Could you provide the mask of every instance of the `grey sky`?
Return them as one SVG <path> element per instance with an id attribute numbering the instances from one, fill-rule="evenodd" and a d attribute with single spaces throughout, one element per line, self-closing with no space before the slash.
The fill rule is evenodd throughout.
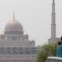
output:
<path id="1" fill-rule="evenodd" d="M 18 21 L 21 22 L 24 28 L 25 33 L 27 33 L 29 35 L 30 39 L 35 40 L 36 44 L 37 45 L 41 45 L 47 43 L 48 39 L 49 37 L 50 39 L 50 29 L 51 25 L 50 27 L 51 21 L 51 13 L 52 11 L 51 10 L 52 0 L 0 0 L 0 34 L 4 31 L 4 27 L 8 21 L 9 22 L 12 18 L 13 14 L 13 9 L 15 12 L 15 16 Z M 56 0 L 56 16 L 57 30 L 57 37 L 60 37 L 62 34 L 62 26 L 61 28 L 62 24 L 62 6 L 61 8 L 62 4 L 62 0 Z"/>

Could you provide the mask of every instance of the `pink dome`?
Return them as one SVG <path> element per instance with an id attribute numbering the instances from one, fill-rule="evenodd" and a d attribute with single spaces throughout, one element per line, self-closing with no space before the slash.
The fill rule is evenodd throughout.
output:
<path id="1" fill-rule="evenodd" d="M 5 32 L 6 33 L 12 33 L 10 32 L 14 33 L 16 32 L 19 33 L 17 32 L 22 33 L 23 31 L 23 27 L 21 23 L 20 23 L 15 19 L 12 20 L 6 24 L 5 29 L 4 33 Z"/>

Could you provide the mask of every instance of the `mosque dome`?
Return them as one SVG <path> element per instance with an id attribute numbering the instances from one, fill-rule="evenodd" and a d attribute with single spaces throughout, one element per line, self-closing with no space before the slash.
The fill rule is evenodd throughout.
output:
<path id="1" fill-rule="evenodd" d="M 24 37 L 25 39 L 29 39 L 29 38 L 28 34 L 25 34 Z"/>
<path id="2" fill-rule="evenodd" d="M 13 19 L 14 20 L 12 20 L 6 24 L 4 32 L 6 34 L 23 34 L 23 28 L 22 24 L 18 22 L 15 18 L 14 16 Z"/>

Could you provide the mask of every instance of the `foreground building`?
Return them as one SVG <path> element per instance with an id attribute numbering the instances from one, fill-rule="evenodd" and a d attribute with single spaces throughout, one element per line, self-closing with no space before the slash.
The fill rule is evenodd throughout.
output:
<path id="1" fill-rule="evenodd" d="M 29 40 L 29 36 L 26 34 L 24 35 L 23 27 L 21 23 L 18 22 L 15 18 L 15 16 L 13 16 L 13 20 L 9 21 L 9 23 L 7 23 L 5 27 L 4 34 L 1 34 L 0 37 L 0 62 L 36 62 L 36 50 L 37 50 L 35 46 L 35 41 L 34 40 L 32 41 Z"/>

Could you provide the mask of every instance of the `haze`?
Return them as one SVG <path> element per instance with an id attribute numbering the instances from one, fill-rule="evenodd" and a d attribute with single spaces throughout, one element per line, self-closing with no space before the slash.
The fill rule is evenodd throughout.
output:
<path id="1" fill-rule="evenodd" d="M 7 22 L 11 21 L 11 20 L 13 16 L 13 11 L 14 9 L 16 19 L 21 23 L 22 23 L 22 24 L 24 28 L 24 33 L 29 35 L 29 37 L 31 40 L 35 40 L 37 46 L 38 45 L 42 45 L 48 42 L 49 37 L 50 39 L 51 33 L 50 35 L 51 31 L 50 33 L 51 29 L 50 31 L 51 25 L 50 27 L 51 21 L 51 14 L 52 10 L 51 12 L 52 8 L 51 10 L 52 4 L 52 0 L 0 0 L 0 34 L 4 32 L 4 28 Z M 55 0 L 56 4 L 56 18 L 57 32 L 57 37 L 59 37 L 59 39 L 62 34 L 62 6 L 61 8 L 62 4 L 62 0 Z"/>

